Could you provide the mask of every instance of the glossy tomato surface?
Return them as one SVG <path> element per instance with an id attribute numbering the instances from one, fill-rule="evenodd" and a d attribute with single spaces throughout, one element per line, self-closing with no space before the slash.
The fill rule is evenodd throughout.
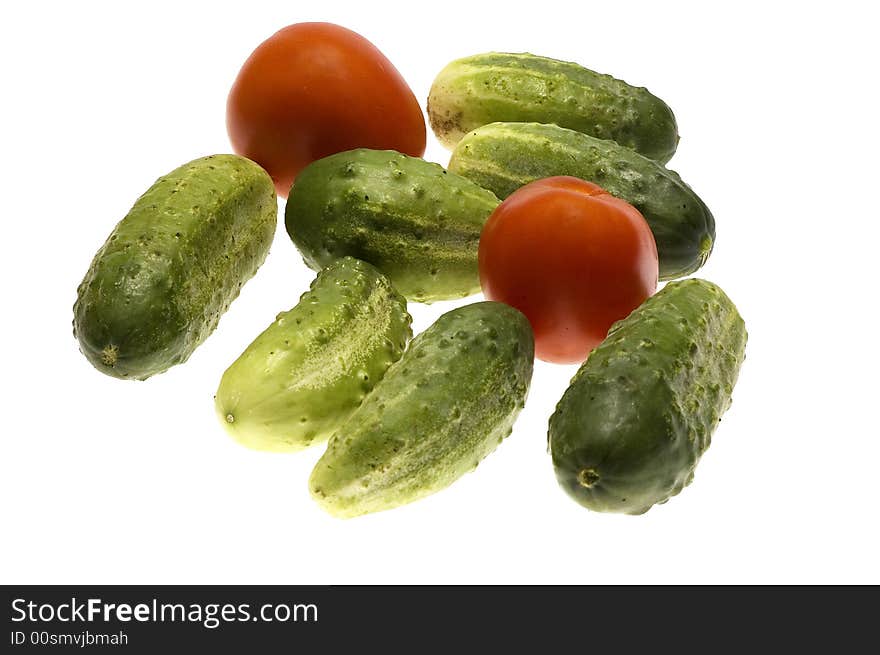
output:
<path id="1" fill-rule="evenodd" d="M 513 305 L 527 316 L 535 333 L 536 356 L 542 360 L 560 363 L 579 363 L 603 340 L 613 322 L 625 317 L 655 291 L 658 281 L 658 258 L 653 234 L 641 213 L 628 203 L 612 196 L 596 185 L 573 177 L 552 177 L 530 183 L 516 191 L 497 207 L 483 228 L 479 248 L 479 271 L 483 291 L 487 298 Z"/>
<path id="2" fill-rule="evenodd" d="M 298 172 L 312 161 L 331 154 L 360 147 L 395 150 L 420 157 L 425 151 L 426 129 L 421 107 L 406 82 L 386 57 L 370 42 L 355 32 L 330 23 L 298 23 L 282 29 L 260 45 L 246 61 L 232 87 L 227 104 L 227 128 L 234 151 L 259 163 L 272 175 L 279 196 L 286 197 Z"/>

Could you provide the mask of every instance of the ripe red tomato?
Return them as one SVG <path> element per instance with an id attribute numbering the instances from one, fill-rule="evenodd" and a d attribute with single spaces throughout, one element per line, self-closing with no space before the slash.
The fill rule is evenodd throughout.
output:
<path id="1" fill-rule="evenodd" d="M 479 271 L 483 291 L 487 298 L 504 302 L 522 311 L 530 321 L 535 334 L 536 356 L 542 360 L 560 363 L 580 362 L 604 339 L 612 323 L 625 317 L 656 290 L 658 279 L 658 258 L 653 234 L 641 213 L 628 203 L 612 196 L 595 184 L 571 177 L 553 177 L 533 182 L 517 190 L 498 206 L 484 226 L 479 246 Z"/>
<path id="2" fill-rule="evenodd" d="M 357 33 L 331 23 L 298 23 L 282 29 L 260 45 L 245 62 L 229 94 L 227 105 L 227 128 L 234 151 L 259 163 L 273 177 L 278 195 L 285 198 L 298 172 L 312 161 L 334 153 L 360 147 L 396 150 L 414 156 L 422 156 L 426 143 L 426 129 L 421 107 L 401 75 L 377 48 Z"/>

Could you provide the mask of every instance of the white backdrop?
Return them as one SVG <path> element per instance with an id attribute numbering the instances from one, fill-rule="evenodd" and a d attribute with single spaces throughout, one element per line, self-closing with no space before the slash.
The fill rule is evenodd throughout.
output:
<path id="1" fill-rule="evenodd" d="M 4 288 L 0 478 L 0 583 L 525 583 L 880 582 L 878 531 L 880 432 L 876 423 L 877 370 L 878 117 L 876 24 L 861 10 L 865 3 L 739 3 L 725 10 L 715 3 L 591 2 L 487 3 L 287 2 L 5 3 L 0 13 L 2 219 Z M 229 150 L 224 124 L 226 94 L 241 64 L 255 46 L 279 28 L 303 20 L 335 21 L 368 37 L 395 63 L 423 104 L 434 75 L 451 59 L 488 50 L 527 51 L 575 61 L 649 88 L 673 106 L 683 139 L 671 163 L 715 211 L 718 237 L 715 253 L 699 275 L 719 283 L 738 305 L 750 332 L 747 358 L 732 403 L 689 489 L 641 517 L 594 514 L 571 502 L 557 486 L 546 449 L 546 424 L 575 368 L 538 363 L 529 400 L 511 436 L 473 472 L 439 495 L 394 511 L 341 522 L 322 513 L 309 497 L 305 481 L 322 448 L 288 456 L 247 451 L 228 438 L 214 416 L 212 397 L 223 370 L 278 313 L 293 306 L 312 278 L 280 225 L 267 262 L 190 361 L 144 383 L 124 382 L 97 374 L 78 351 L 70 329 L 76 287 L 106 235 L 156 177 L 195 157 Z M 417 332 L 455 304 L 411 305 Z M 449 155 L 430 136 L 426 157 L 445 164 Z"/>

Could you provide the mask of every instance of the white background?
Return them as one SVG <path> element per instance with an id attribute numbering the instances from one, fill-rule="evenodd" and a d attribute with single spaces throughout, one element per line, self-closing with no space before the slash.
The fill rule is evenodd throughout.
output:
<path id="1" fill-rule="evenodd" d="M 880 433 L 878 428 L 877 241 L 880 234 L 876 23 L 855 3 L 676 3 L 672 2 L 464 3 L 295 2 L 272 3 L 4 3 L 0 18 L 3 313 L 0 424 L 0 582 L 9 583 L 527 583 L 880 582 L 878 531 Z M 575 368 L 537 364 L 531 395 L 512 436 L 476 470 L 440 494 L 394 511 L 341 522 L 322 513 L 309 497 L 305 481 L 322 448 L 288 456 L 250 452 L 228 438 L 214 416 L 212 397 L 223 370 L 279 312 L 293 306 L 312 278 L 285 234 L 282 220 L 267 262 L 190 361 L 144 383 L 124 382 L 97 374 L 78 351 L 70 328 L 76 287 L 106 235 L 156 177 L 195 157 L 229 150 L 224 124 L 225 96 L 241 64 L 255 46 L 285 24 L 328 19 L 367 36 L 395 63 L 423 104 L 434 75 L 453 58 L 490 50 L 531 52 L 571 60 L 649 88 L 673 106 L 683 138 L 672 163 L 716 213 L 718 240 L 713 256 L 699 275 L 719 283 L 740 307 L 751 337 L 735 397 L 692 483 L 680 496 L 640 517 L 594 514 L 571 502 L 557 486 L 546 449 L 546 423 Z M 417 331 L 455 304 L 411 305 Z M 449 156 L 430 136 L 426 158 L 445 163 Z"/>

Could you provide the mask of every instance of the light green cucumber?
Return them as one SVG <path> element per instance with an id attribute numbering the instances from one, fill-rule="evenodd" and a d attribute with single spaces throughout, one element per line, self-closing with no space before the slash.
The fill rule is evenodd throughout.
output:
<path id="1" fill-rule="evenodd" d="M 428 100 L 428 114 L 432 128 L 440 141 L 450 149 L 467 133 L 483 125 L 495 122 L 528 122 L 551 123 L 602 139 L 609 139 L 665 164 L 675 152 L 679 139 L 675 118 L 668 105 L 645 89 L 587 69 L 577 64 L 524 53 L 492 53 L 464 57 L 452 62 L 438 74 L 431 88 Z"/>
<path id="2" fill-rule="evenodd" d="M 83 354 L 101 372 L 118 378 L 144 379 L 185 361 L 215 328 L 221 315 L 238 295 L 243 284 L 252 277 L 266 257 L 277 225 L 277 203 L 272 179 L 259 165 L 237 155 L 214 155 L 191 161 L 161 178 L 140 197 L 97 252 L 79 288 L 74 310 L 74 332 Z"/>
<path id="3" fill-rule="evenodd" d="M 383 376 L 390 365 L 400 358 L 411 335 L 411 321 L 404 299 L 373 266 L 346 256 L 323 269 L 294 308 L 279 315 L 223 374 L 215 399 L 215 407 L 222 424 L 237 441 L 250 448 L 272 451 L 295 451 L 324 440 L 353 412 Z"/>
<path id="4" fill-rule="evenodd" d="M 534 341 L 528 320 L 516 310 L 498 302 L 482 302 L 457 308 L 441 316 L 432 326 L 414 338 L 402 359 L 390 367 L 384 379 L 332 437 L 327 450 L 313 471 L 309 483 L 312 496 L 327 512 L 343 518 L 397 507 L 443 489 L 472 469 L 510 433 L 516 417 L 524 404 L 533 371 Z"/>
<path id="5" fill-rule="evenodd" d="M 554 125 L 531 123 L 492 123 L 479 128 L 468 134 L 455 146 L 448 169 L 490 190 L 503 200 L 524 184 L 542 178 L 560 175 L 574 176 L 596 183 L 613 195 L 629 202 L 643 214 L 654 235 L 658 251 L 660 279 L 665 280 L 685 276 L 699 269 L 709 257 L 715 241 L 715 224 L 713 215 L 704 202 L 678 175 L 661 164 L 613 141 L 599 139 Z"/>
<path id="6" fill-rule="evenodd" d="M 438 165 L 393 151 L 359 149 L 329 156 L 312 163 L 299 174 L 290 192 L 285 213 L 286 230 L 309 266 L 317 271 L 342 256 L 352 256 L 372 264 L 385 274 L 402 294 L 410 300 L 422 302 L 464 297 L 480 290 L 477 266 L 478 243 L 483 224 L 499 202 L 491 192 L 460 176 L 449 173 Z"/>
<path id="7" fill-rule="evenodd" d="M 712 434 L 727 409 L 745 354 L 747 335 L 745 325 L 733 303 L 717 285 L 697 278 L 671 283 L 610 329 L 606 340 L 595 349 L 576 374 L 550 420 L 548 441 L 557 478 L 564 490 L 580 504 L 595 511 L 640 514 L 679 493 L 692 479 L 697 463 L 710 444 Z"/>

